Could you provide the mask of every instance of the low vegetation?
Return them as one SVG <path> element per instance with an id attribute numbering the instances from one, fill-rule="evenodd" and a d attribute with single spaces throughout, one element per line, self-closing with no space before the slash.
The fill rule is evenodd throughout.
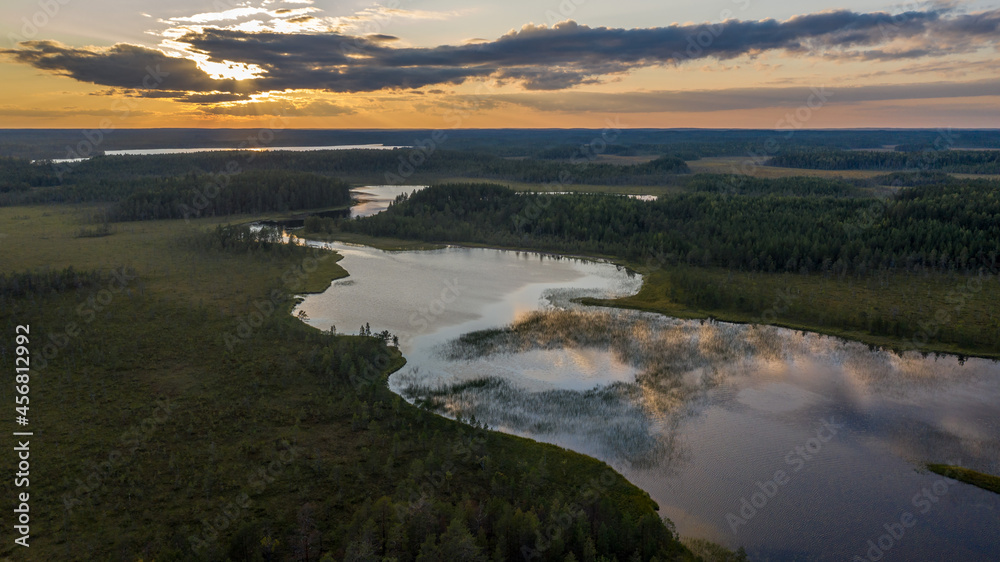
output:
<path id="1" fill-rule="evenodd" d="M 1000 494 L 1000 477 L 957 466 L 942 464 L 928 464 L 927 468 L 933 472 L 995 493 Z"/>
<path id="2" fill-rule="evenodd" d="M 1 254 L 2 277 L 0 322 L 9 334 L 17 324 L 30 324 L 32 359 L 31 427 L 45 430 L 32 452 L 32 553 L 43 558 L 147 560 L 377 560 L 516 560 L 528 554 L 539 560 L 694 559 L 658 516 L 649 497 L 599 461 L 555 447 L 454 422 L 411 406 L 385 387 L 385 376 L 404 363 L 398 353 L 378 338 L 324 334 L 291 317 L 292 294 L 321 290 L 343 273 L 331 252 L 275 243 L 273 234 L 217 224 L 213 220 L 125 223 L 116 235 L 102 238 L 76 238 L 77 220 L 93 210 L 51 206 L 0 210 L 0 218 L 15 211 L 32 217 L 3 239 L 12 251 Z M 0 354 L 10 357 L 12 342 L 0 341 Z M 13 494 L 13 481 L 6 481 L 3 493 Z M 8 387 L 0 399 L 13 401 Z M 9 456 L 2 469 L 13 471 Z"/>

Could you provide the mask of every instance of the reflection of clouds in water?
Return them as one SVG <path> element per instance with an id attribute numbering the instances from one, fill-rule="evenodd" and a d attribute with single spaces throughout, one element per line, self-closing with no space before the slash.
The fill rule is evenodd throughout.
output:
<path id="1" fill-rule="evenodd" d="M 593 310 L 589 307 L 584 307 L 573 301 L 585 297 L 606 299 L 619 298 L 636 294 L 642 286 L 642 276 L 629 272 L 625 275 L 621 275 L 625 268 L 618 267 L 614 269 L 604 268 L 593 271 L 589 274 L 603 280 L 601 289 L 594 288 L 588 289 L 567 289 L 563 288 L 549 289 L 543 292 L 540 304 L 544 309 L 580 309 Z"/>
<path id="2" fill-rule="evenodd" d="M 762 388 L 748 387 L 741 390 L 736 394 L 736 401 L 751 408 L 774 413 L 795 411 L 827 400 L 825 397 L 797 386 L 782 382 L 775 382 Z"/>
<path id="3" fill-rule="evenodd" d="M 600 457 L 635 466 L 667 466 L 679 456 L 673 430 L 681 418 L 697 415 L 708 403 L 709 390 L 771 381 L 760 389 L 748 388 L 731 396 L 744 406 L 779 414 L 819 403 L 837 402 L 844 409 L 860 408 L 867 402 L 879 403 L 877 438 L 892 441 L 885 445 L 904 458 L 917 458 L 938 451 L 952 451 L 965 458 L 1000 458 L 995 436 L 987 437 L 963 428 L 983 425 L 960 412 L 949 418 L 939 410 L 920 414 L 924 419 L 913 420 L 912 407 L 959 384 L 970 385 L 993 373 L 992 395 L 996 396 L 996 367 L 976 358 L 964 366 L 954 357 L 925 357 L 913 352 L 899 355 L 831 337 L 766 326 L 683 320 L 641 312 L 615 309 L 597 310 L 570 304 L 578 292 L 553 291 L 546 294 L 555 308 L 529 313 L 507 328 L 469 334 L 449 343 L 441 352 L 448 361 L 503 363 L 509 357 L 537 350 L 590 348 L 609 351 L 620 361 L 639 370 L 633 382 L 621 382 L 584 392 L 564 389 L 535 392 L 498 377 L 481 379 L 485 384 L 456 386 L 414 375 L 398 382 L 408 398 L 439 397 L 438 406 L 450 415 L 474 416 L 490 425 L 529 435 L 573 434 L 600 451 Z M 818 381 L 815 392 L 781 381 L 791 375 Z M 995 415 L 995 408 L 989 406 L 981 415 Z M 907 416 L 893 410 L 908 406 Z"/>
<path id="4" fill-rule="evenodd" d="M 676 421 L 662 420 L 658 422 L 636 405 L 638 388 L 634 384 L 616 383 L 586 391 L 556 390 L 532 392 L 495 377 L 478 379 L 464 383 L 433 388 L 421 385 L 419 374 L 412 371 L 399 375 L 404 397 L 411 400 L 425 400 L 449 415 L 482 421 L 495 428 L 510 432 L 533 435 L 563 435 L 582 442 L 582 446 L 602 458 L 613 459 L 635 468 L 669 467 L 683 453 L 674 441 Z"/>

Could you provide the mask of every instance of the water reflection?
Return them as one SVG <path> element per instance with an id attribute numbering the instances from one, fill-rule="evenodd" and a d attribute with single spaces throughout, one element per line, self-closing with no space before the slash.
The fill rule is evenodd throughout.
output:
<path id="1" fill-rule="evenodd" d="M 128 155 L 152 155 L 175 154 L 186 154 L 206 152 L 241 151 L 263 152 L 282 151 L 299 152 L 333 150 L 386 150 L 411 148 L 406 146 L 387 146 L 380 144 L 364 144 L 360 145 L 297 146 L 283 146 L 271 147 L 267 146 L 245 147 L 216 147 L 182 148 L 135 149 L 113 150 L 103 151 L 101 155 L 111 156 Z M 90 158 L 71 158 L 67 159 L 52 159 L 51 163 L 66 163 L 83 161 Z"/>
<path id="2" fill-rule="evenodd" d="M 844 559 L 866 540 L 865 529 L 876 530 L 903 509 L 915 510 L 912 497 L 940 477 L 915 470 L 926 462 L 956 463 L 999 474 L 1000 370 L 995 362 L 883 352 L 856 343 L 772 327 L 678 320 L 638 312 L 559 309 L 533 313 L 506 328 L 453 340 L 446 349 L 446 358 L 501 360 L 530 350 L 589 347 L 604 349 L 639 369 L 634 383 L 618 383 L 589 392 L 527 393 L 498 384 L 439 387 L 413 381 L 409 397 L 444 396 L 437 406 L 452 414 L 500 422 L 505 429 L 555 442 L 603 458 L 650 492 L 683 532 L 695 532 L 730 545 L 746 545 L 760 558 Z M 893 549 L 899 559 L 921 555 L 929 548 L 938 553 L 962 552 L 967 559 L 988 559 L 996 553 L 997 496 L 963 484 L 925 516 L 924 523 L 935 531 Z M 765 517 L 732 527 L 727 518 L 777 470 L 796 475 Z M 804 450 L 816 428 L 830 422 L 842 428 L 825 450 Z M 832 516 L 854 506 L 850 520 Z M 818 549 L 815 536 L 826 536 Z"/>
<path id="3" fill-rule="evenodd" d="M 925 513 L 913 504 L 913 497 L 940 478 L 919 468 L 926 462 L 956 462 L 985 472 L 1000 473 L 1000 366 L 986 360 L 887 353 L 845 340 L 771 327 L 681 320 L 633 311 L 585 308 L 573 303 L 578 296 L 624 294 L 636 291 L 640 280 L 611 265 L 492 250 L 450 248 L 430 252 L 388 253 L 369 248 L 334 244 L 351 276 L 321 295 L 310 296 L 300 305 L 318 327 L 371 325 L 399 334 L 409 367 L 391 378 L 389 387 L 413 401 L 424 403 L 450 416 L 474 417 L 494 428 L 562 445 L 609 462 L 653 497 L 683 535 L 709 538 L 733 546 L 744 545 L 756 559 L 849 559 L 865 555 L 866 543 L 907 510 L 917 514 L 919 522 L 885 559 L 996 559 L 1000 514 L 995 495 L 967 485 L 953 486 Z M 734 532 L 728 517 L 781 469 L 789 480 Z M 824 423 L 836 423 L 839 431 L 818 450 L 808 448 Z"/>
<path id="4" fill-rule="evenodd" d="M 367 186 L 350 190 L 357 202 L 352 206 L 350 216 L 353 218 L 370 216 L 382 212 L 399 196 L 403 194 L 409 195 L 426 187 L 422 186 L 385 185 L 381 186 Z"/>

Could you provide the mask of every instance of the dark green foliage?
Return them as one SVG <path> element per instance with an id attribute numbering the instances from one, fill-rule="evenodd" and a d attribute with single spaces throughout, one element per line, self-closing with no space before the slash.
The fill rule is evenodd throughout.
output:
<path id="1" fill-rule="evenodd" d="M 149 182 L 158 186 L 134 191 L 108 210 L 108 219 L 114 221 L 166 219 L 239 214 L 254 214 L 272 211 L 283 211 L 344 205 L 350 202 L 349 187 L 342 182 L 314 174 L 288 171 L 246 172 L 228 177 L 189 176 Z"/>
<path id="2" fill-rule="evenodd" d="M 995 181 L 958 181 L 946 184 L 921 186 L 900 191 L 890 201 L 846 197 L 769 195 L 752 197 L 700 192 L 664 196 L 652 203 L 613 195 L 585 194 L 566 195 L 520 194 L 501 186 L 485 184 L 436 186 L 399 199 L 386 213 L 343 223 L 342 229 L 372 235 L 442 242 L 469 242 L 514 247 L 607 255 L 643 261 L 658 255 L 668 263 L 684 263 L 766 271 L 862 272 L 882 268 L 923 268 L 964 271 L 1000 267 L 1000 192 Z M 753 180 L 749 185 L 764 185 L 758 191 L 786 192 L 794 187 L 795 180 Z M 806 180 L 806 189 L 848 189 L 835 182 Z"/>
<path id="3" fill-rule="evenodd" d="M 910 152 L 890 151 L 863 151 L 829 150 L 824 149 L 787 151 L 774 156 L 767 161 L 767 165 L 798 168 L 837 170 L 938 170 L 956 173 L 991 174 L 1000 173 L 1000 151 L 978 151 L 944 150 L 928 148 L 923 150 Z"/>
<path id="4" fill-rule="evenodd" d="M 813 177 L 792 177 L 771 179 L 723 174 L 697 174 L 685 183 L 685 188 L 691 191 L 739 195 L 809 196 L 854 197 L 862 195 L 862 191 L 854 184 L 840 179 L 832 179 Z"/>
<path id="5" fill-rule="evenodd" d="M 944 172 L 923 170 L 916 172 L 895 172 L 888 174 L 871 178 L 871 182 L 877 185 L 883 185 L 895 187 L 909 187 L 932 184 L 949 183 L 953 181 L 952 177 L 948 174 Z"/>
<path id="6" fill-rule="evenodd" d="M 60 183 L 57 176 L 49 166 L 35 165 L 24 159 L 4 157 L 0 157 L 0 194 L 16 191 L 26 191 L 34 187 L 54 186 Z"/>
<path id="7" fill-rule="evenodd" d="M 294 247 L 282 243 L 282 233 L 274 228 L 261 228 L 256 230 L 245 224 L 238 225 L 219 225 L 214 230 L 195 235 L 192 240 L 193 246 L 204 249 L 211 249 L 227 251 L 246 252 L 266 251 L 287 255 L 295 253 Z"/>
<path id="8" fill-rule="evenodd" d="M 107 279 L 107 275 L 97 270 L 82 271 L 69 267 L 61 270 L 49 270 L 34 272 L 18 272 L 6 273 L 0 272 L 0 302 L 7 299 L 21 298 L 29 296 L 43 296 L 53 293 L 57 293 L 97 286 Z"/>

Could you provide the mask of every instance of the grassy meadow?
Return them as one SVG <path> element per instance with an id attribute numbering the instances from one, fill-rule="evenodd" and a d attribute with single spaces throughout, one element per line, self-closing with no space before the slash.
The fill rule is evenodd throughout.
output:
<path id="1" fill-rule="evenodd" d="M 1000 280 L 996 274 L 976 278 L 957 273 L 880 273 L 859 277 L 815 274 L 744 272 L 718 268 L 671 266 L 654 269 L 636 265 L 637 270 L 645 274 L 643 286 L 636 295 L 614 300 L 584 299 L 589 304 L 645 310 L 682 318 L 714 318 L 725 321 L 763 323 L 826 334 L 897 350 L 916 349 L 922 351 L 1000 358 L 1000 312 L 995 305 L 1000 296 Z"/>

